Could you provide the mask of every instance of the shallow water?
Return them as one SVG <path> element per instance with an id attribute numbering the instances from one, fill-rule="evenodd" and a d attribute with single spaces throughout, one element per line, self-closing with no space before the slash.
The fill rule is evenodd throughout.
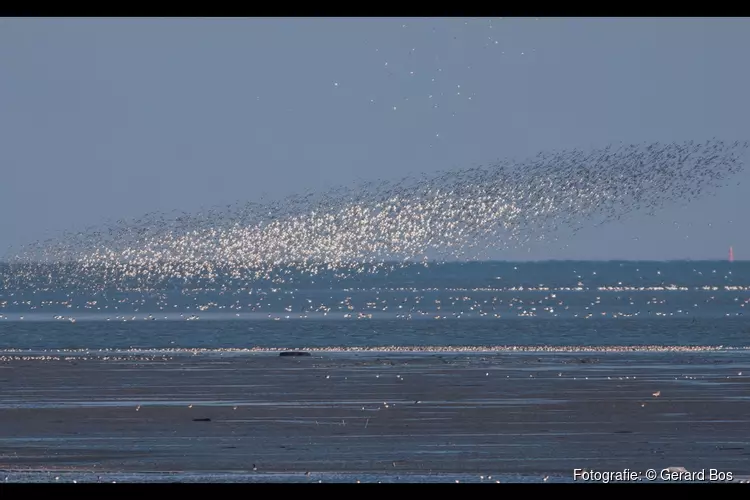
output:
<path id="1" fill-rule="evenodd" d="M 750 317 L 743 315 L 750 300 L 750 262 L 685 262 L 560 262 L 504 263 L 500 262 L 412 265 L 373 272 L 311 277 L 292 273 L 280 280 L 189 282 L 167 288 L 98 288 L 80 283 L 48 282 L 43 275 L 24 281 L 24 287 L 14 289 L 13 268 L 0 268 L 0 349 L 151 348 L 190 348 L 436 346 L 514 345 L 518 346 L 635 345 L 750 347 Z"/>
<path id="2" fill-rule="evenodd" d="M 734 473 L 734 481 L 747 481 L 750 446 L 746 436 L 750 399 L 746 395 L 750 358 L 746 352 L 554 353 L 428 353 L 410 354 L 322 352 L 306 358 L 282 358 L 266 353 L 253 353 L 224 360 L 219 356 L 178 356 L 169 360 L 114 360 L 98 357 L 68 361 L 14 361 L 0 365 L 0 469 L 7 482 L 464 482 L 573 482 L 573 468 L 608 470 L 685 467 L 689 470 L 714 467 Z"/>

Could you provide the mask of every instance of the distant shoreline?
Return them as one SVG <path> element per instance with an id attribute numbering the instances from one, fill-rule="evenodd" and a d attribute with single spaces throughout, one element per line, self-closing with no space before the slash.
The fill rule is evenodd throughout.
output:
<path id="1" fill-rule="evenodd" d="M 100 348 L 44 349 L 0 349 L 0 361 L 27 360 L 61 360 L 86 357 L 93 359 L 116 356 L 213 356 L 253 354 L 279 355 L 284 352 L 304 352 L 318 354 L 371 354 L 375 355 L 398 354 L 444 354 L 448 355 L 473 354 L 578 354 L 583 353 L 606 354 L 655 353 L 726 353 L 739 354 L 750 353 L 750 347 L 710 346 L 711 345 L 698 346 L 640 345 L 632 346 L 507 346 L 359 346 L 349 347 L 343 346 L 321 347 L 257 347 L 215 348 Z"/>

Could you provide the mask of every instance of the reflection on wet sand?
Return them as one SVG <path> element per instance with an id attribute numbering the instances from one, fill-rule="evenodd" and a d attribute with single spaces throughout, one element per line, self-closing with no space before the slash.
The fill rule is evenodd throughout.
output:
<path id="1" fill-rule="evenodd" d="M 612 352 L 356 353 L 315 352 L 310 356 L 280 357 L 269 352 L 227 357 L 215 355 L 159 357 L 130 355 L 128 359 L 112 360 L 89 354 L 72 361 L 6 359 L 0 366 L 0 467 L 11 480 L 55 480 L 45 470 L 61 471 L 65 480 L 90 481 L 113 477 L 123 480 L 190 480 L 207 475 L 219 481 L 251 480 L 316 481 L 442 480 L 476 481 L 491 476 L 514 481 L 571 478 L 573 468 L 608 470 L 683 467 L 689 470 L 715 468 L 733 472 L 736 478 L 747 474 L 750 454 L 750 399 L 747 392 L 750 366 L 746 351 L 704 352 Z"/>

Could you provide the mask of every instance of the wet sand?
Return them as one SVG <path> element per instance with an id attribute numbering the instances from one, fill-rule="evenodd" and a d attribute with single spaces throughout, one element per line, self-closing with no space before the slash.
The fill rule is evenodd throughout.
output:
<path id="1" fill-rule="evenodd" d="M 87 481 L 108 473 L 193 473 L 264 478 L 276 474 L 313 480 L 319 477 L 361 478 L 376 477 L 522 477 L 571 479 L 575 467 L 606 471 L 683 467 L 688 470 L 717 469 L 741 478 L 750 474 L 750 352 L 451 352 L 314 352 L 309 356 L 280 357 L 276 352 L 232 354 L 203 352 L 176 356 L 130 355 L 107 359 L 96 356 L 66 356 L 58 359 L 4 356 L 0 366 L 0 469 L 17 479 L 21 471 L 68 471 Z"/>

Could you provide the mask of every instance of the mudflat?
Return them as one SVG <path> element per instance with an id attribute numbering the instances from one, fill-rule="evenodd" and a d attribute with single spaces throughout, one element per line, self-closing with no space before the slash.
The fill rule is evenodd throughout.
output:
<path id="1" fill-rule="evenodd" d="M 747 478 L 750 466 L 750 352 L 384 352 L 312 352 L 310 356 L 280 356 L 277 352 L 245 353 L 200 352 L 179 355 L 69 356 L 4 356 L 0 362 L 0 469 L 10 473 L 46 470 L 100 474 L 113 473 L 288 474 L 314 478 L 316 474 L 395 476 L 452 474 L 475 478 L 513 474 L 572 478 L 574 468 L 605 471 L 681 468 L 691 471 L 714 469 Z"/>

